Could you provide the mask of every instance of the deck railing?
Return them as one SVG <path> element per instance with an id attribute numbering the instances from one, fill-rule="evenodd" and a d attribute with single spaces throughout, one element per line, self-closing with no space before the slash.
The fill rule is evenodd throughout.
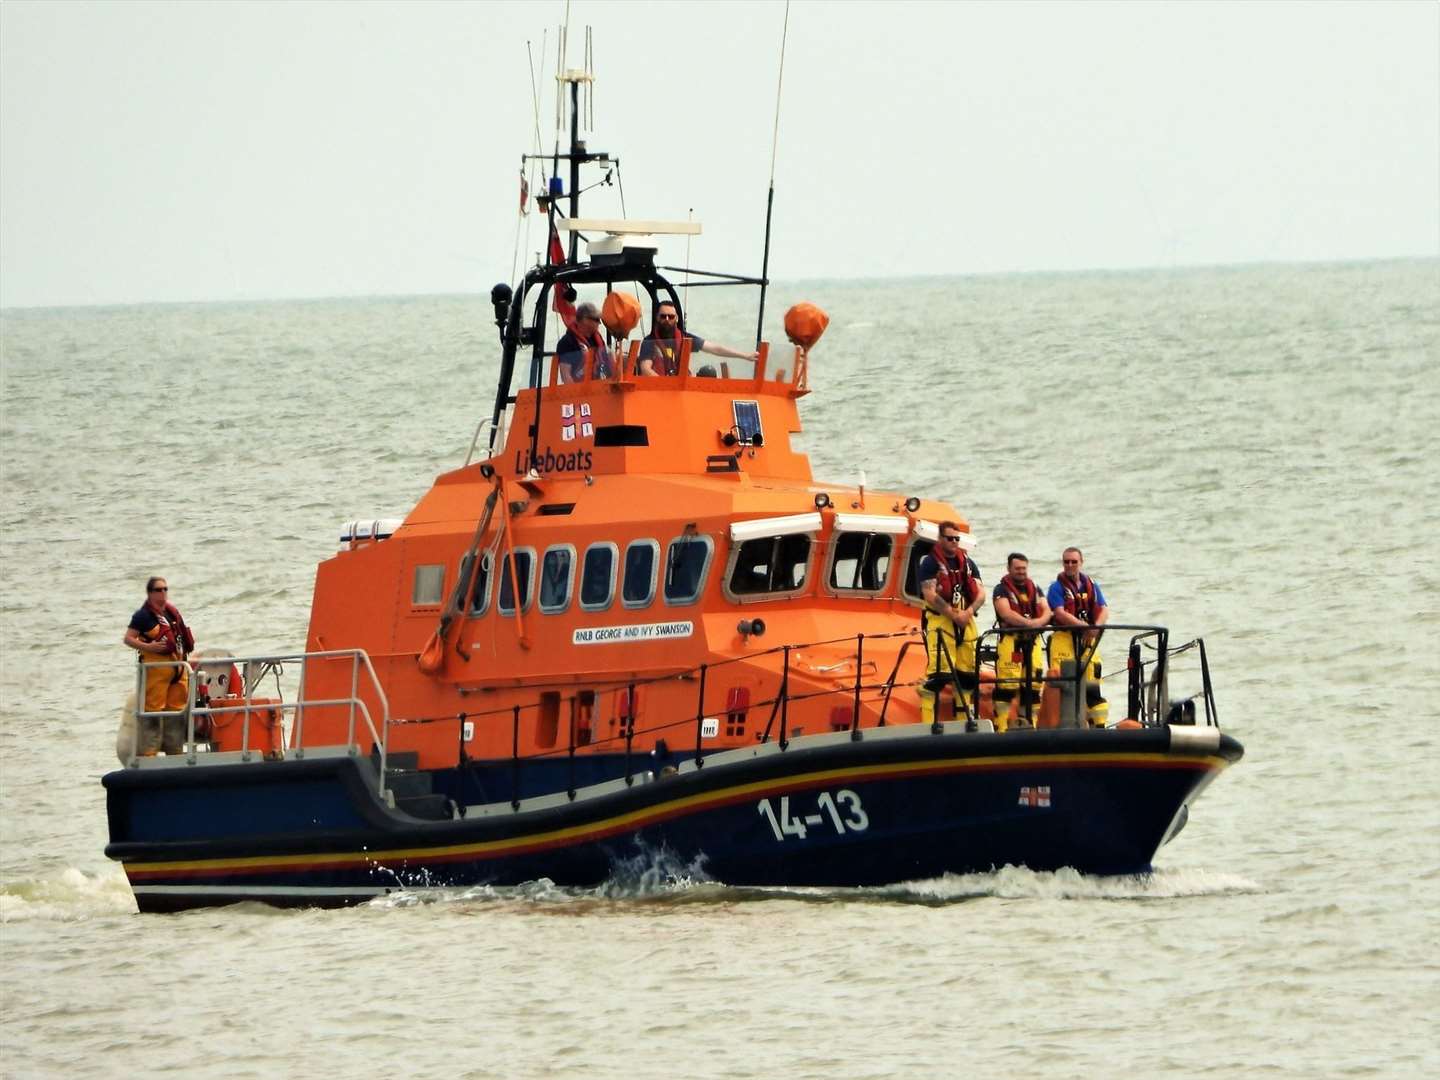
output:
<path id="1" fill-rule="evenodd" d="M 461 726 L 505 715 L 511 727 L 511 804 L 518 810 L 525 764 L 565 755 L 569 764 L 566 792 L 572 800 L 576 794 L 575 760 L 579 748 L 590 754 L 611 744 L 623 754 L 623 776 L 627 786 L 636 782 L 635 736 L 648 735 L 657 739 L 693 732 L 693 747 L 676 743 L 674 749 L 691 758 L 696 768 L 703 768 L 707 754 L 704 721 L 725 716 L 725 710 L 706 709 L 706 695 L 716 670 L 734 664 L 751 664 L 772 656 L 779 659 L 775 696 L 748 703 L 749 710 L 769 710 L 764 728 L 755 735 L 760 744 L 774 740 L 782 752 L 791 742 L 790 705 L 829 696 L 850 704 L 848 732 L 854 742 L 865 738 L 861 723 L 866 697 L 879 706 L 874 726 L 886 727 L 889 707 L 909 650 L 923 646 L 916 630 L 850 637 L 798 644 L 785 644 L 658 677 L 613 684 L 602 688 L 624 692 L 624 710 L 617 734 L 579 740 L 573 713 L 565 744 L 525 755 L 520 754 L 522 718 L 541 707 L 539 703 L 435 718 L 423 722 L 459 721 Z M 1113 683 L 1123 670 L 1126 682 L 1126 717 L 1152 729 L 1168 723 L 1195 723 L 1194 702 L 1203 702 L 1203 724 L 1219 727 L 1204 642 L 1199 638 L 1171 648 L 1168 629 L 1156 625 L 1112 623 L 1103 628 L 1066 630 L 1050 627 L 1032 633 L 1046 638 L 1053 634 L 1094 635 L 1094 649 L 1106 635 L 1130 634 L 1125 667 L 1102 678 Z M 794 692 L 790 686 L 794 652 L 833 646 L 854 643 L 847 663 L 853 663 L 855 675 L 846 685 Z M 634 712 L 637 688 L 689 679 L 697 681 L 695 707 L 637 728 Z M 1065 663 L 1065 674 L 1031 675 L 1017 685 L 1040 696 L 1048 685 L 1060 688 L 1062 698 L 1060 726 L 1085 727 L 1085 665 Z M 1168 699 L 1171 659 L 1193 650 L 1199 658 L 1201 688 L 1189 697 L 1173 701 Z M 866 680 L 864 659 L 867 643 L 904 637 L 889 672 L 882 680 Z M 993 658 L 993 642 L 1015 630 L 995 627 L 979 636 L 976 648 L 982 663 Z M 956 693 L 957 720 L 976 721 L 975 698 L 969 693 Z M 951 678 L 956 690 L 962 690 L 960 675 L 952 670 Z M 944 730 L 937 716 L 934 732 Z M 466 765 L 462 740 L 461 767 Z"/>
<path id="2" fill-rule="evenodd" d="M 661 743 L 667 736 L 693 730 L 693 753 L 685 748 L 696 768 L 703 768 L 707 755 L 705 721 L 727 715 L 725 709 L 707 710 L 706 696 L 716 671 L 738 663 L 753 667 L 775 657 L 775 696 L 747 703 L 747 712 L 768 710 L 765 726 L 754 736 L 761 745 L 773 740 L 782 752 L 791 744 L 790 706 L 830 696 L 849 705 L 849 737 L 856 742 L 865 738 L 861 722 L 868 697 L 877 728 L 887 726 L 890 704 L 910 651 L 924 644 L 914 630 L 780 645 L 648 679 L 630 679 L 595 688 L 624 692 L 624 708 L 616 734 L 580 739 L 573 710 L 564 745 L 524 755 L 520 753 L 522 717 L 543 707 L 540 703 L 417 719 L 391 719 L 385 693 L 367 654 L 359 649 L 232 658 L 214 657 L 197 661 L 202 664 L 232 663 L 259 674 L 245 680 L 245 702 L 221 707 L 196 703 L 197 678 L 191 677 L 185 710 L 187 763 L 197 763 L 196 720 L 238 714 L 244 719 L 240 760 L 250 761 L 256 754 L 249 731 L 256 714 L 272 709 L 293 717 L 285 754 L 304 757 L 304 711 L 321 707 L 348 708 L 346 745 L 351 755 L 378 752 L 380 796 L 384 797 L 388 739 L 392 725 L 458 721 L 460 732 L 458 765 L 466 767 L 465 727 L 503 714 L 511 724 L 511 804 L 518 809 L 525 763 L 565 755 L 569 763 L 567 793 L 575 798 L 577 751 L 592 753 L 611 744 L 623 754 L 623 775 L 627 786 L 637 779 L 635 737 L 646 734 Z M 1094 635 L 1094 649 L 1106 635 L 1128 634 L 1125 716 L 1148 728 L 1170 723 L 1201 723 L 1194 704 L 1202 703 L 1204 726 L 1219 726 L 1204 641 L 1198 638 L 1172 648 L 1166 627 L 1112 623 L 1103 628 L 1067 630 L 1052 627 L 1029 632 L 1034 637 Z M 1073 664 L 1061 675 L 1035 674 L 1028 665 L 1019 683 L 1018 716 L 1035 725 L 1035 704 L 1049 685 L 1062 691 L 1061 726 L 1084 726 L 1085 664 Z M 637 728 L 636 691 L 647 686 L 690 679 L 698 682 L 694 709 Z M 821 648 L 840 658 L 835 667 L 853 666 L 854 677 L 832 686 L 793 691 L 794 653 Z M 349 697 L 305 698 L 305 676 L 313 663 L 348 661 L 352 664 Z M 283 664 L 300 663 L 300 689 L 294 701 L 255 700 L 259 677 Z M 1171 659 L 1193 651 L 1199 660 L 1200 689 L 1185 699 L 1169 699 Z M 902 638 L 887 676 L 867 680 L 865 657 L 868 644 Z M 948 676 L 955 690 L 956 717 L 972 728 L 978 712 L 975 691 L 950 664 Z M 130 766 L 136 767 L 140 720 L 174 719 L 177 713 L 143 711 L 145 671 L 152 665 L 142 665 L 137 675 L 136 741 L 131 750 Z M 981 665 L 992 659 L 1000 635 L 1017 636 L 1015 628 L 994 628 L 981 633 L 976 642 Z M 364 748 L 355 737 L 361 723 L 371 742 Z M 378 720 L 365 699 L 368 692 L 378 705 Z M 1102 681 L 1114 681 L 1120 672 L 1110 672 Z M 938 714 L 933 731 L 943 731 Z M 362 671 L 369 685 L 361 686 Z"/>
<path id="3" fill-rule="evenodd" d="M 281 752 L 302 759 L 305 754 L 304 723 L 306 709 L 333 707 L 348 709 L 345 746 L 353 756 L 369 751 L 356 738 L 359 726 L 379 755 L 379 786 L 383 797 L 390 721 L 388 699 L 367 653 L 360 648 L 299 653 L 271 654 L 240 657 L 215 656 L 137 664 L 135 729 L 127 765 L 138 768 L 141 730 L 146 720 L 159 725 L 181 719 L 185 725 L 185 757 L 188 764 L 198 764 L 200 745 L 210 740 L 197 737 L 197 727 L 203 733 L 216 727 L 216 718 L 238 718 L 241 725 L 240 753 L 242 762 L 267 755 L 251 732 L 266 714 L 273 714 L 283 726 L 289 716 L 289 733 Z M 158 668 L 190 670 L 185 706 L 179 711 L 148 711 L 144 709 L 147 672 Z M 216 667 L 233 665 L 244 674 L 239 703 L 216 705 L 198 700 L 199 673 L 191 667 Z M 350 662 L 349 696 L 317 698 L 306 697 L 306 679 L 315 665 Z M 283 666 L 299 664 L 298 687 L 294 700 L 256 698 L 262 680 L 273 674 L 278 682 Z M 380 716 L 374 714 L 366 696 L 372 696 Z"/>

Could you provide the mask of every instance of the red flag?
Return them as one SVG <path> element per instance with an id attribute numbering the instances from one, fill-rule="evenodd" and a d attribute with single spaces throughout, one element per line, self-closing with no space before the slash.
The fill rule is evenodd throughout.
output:
<path id="1" fill-rule="evenodd" d="M 519 212 L 522 216 L 526 213 L 529 193 L 528 182 L 522 170 L 520 180 L 520 195 Z"/>
<path id="2" fill-rule="evenodd" d="M 564 264 L 566 260 L 565 249 L 559 238 L 558 230 L 552 220 L 550 227 L 549 256 L 550 263 L 556 265 Z"/>

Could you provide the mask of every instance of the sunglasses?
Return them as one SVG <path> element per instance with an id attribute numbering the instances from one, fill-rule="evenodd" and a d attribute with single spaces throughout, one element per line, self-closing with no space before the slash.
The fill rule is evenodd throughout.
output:
<path id="1" fill-rule="evenodd" d="M 960 535 L 942 535 L 941 539 L 947 542 L 958 543 L 961 539 Z"/>
<path id="2" fill-rule="evenodd" d="M 668 315 L 662 314 L 657 317 L 659 321 L 677 321 L 677 316 L 672 314 Z"/>
<path id="3" fill-rule="evenodd" d="M 168 586 L 166 587 L 156 587 L 149 590 L 149 591 L 154 592 L 168 592 Z"/>
<path id="4" fill-rule="evenodd" d="M 1079 565 L 1079 560 L 1071 559 L 1063 560 L 1064 565 Z"/>

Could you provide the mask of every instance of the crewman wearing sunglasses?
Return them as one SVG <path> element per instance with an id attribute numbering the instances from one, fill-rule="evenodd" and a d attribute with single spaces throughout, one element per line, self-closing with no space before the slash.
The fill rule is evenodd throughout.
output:
<path id="1" fill-rule="evenodd" d="M 1109 619 L 1109 608 L 1099 583 L 1082 572 L 1085 558 L 1078 547 L 1068 547 L 1062 554 L 1062 571 L 1049 587 L 1047 599 L 1054 614 L 1055 629 L 1050 638 L 1049 659 L 1052 666 L 1060 666 L 1068 661 L 1074 661 L 1079 652 L 1084 673 L 1088 723 L 1093 727 L 1104 727 L 1108 718 L 1108 704 L 1100 689 L 1101 667 L 1099 652 L 1100 629 Z M 1061 675 L 1068 674 L 1062 666 Z"/>
<path id="2" fill-rule="evenodd" d="M 682 333 L 680 329 L 678 309 L 673 302 L 661 300 L 656 307 L 655 324 L 650 334 L 643 340 L 638 359 L 638 375 L 678 375 L 682 339 L 690 339 L 692 353 L 702 351 L 716 356 L 754 361 L 759 357 L 756 351 L 744 352 L 707 340 L 687 331 Z"/>
<path id="3" fill-rule="evenodd" d="M 138 751 L 141 756 L 153 756 L 158 749 L 170 754 L 183 753 L 186 727 L 182 711 L 188 702 L 189 666 L 185 661 L 194 647 L 194 637 L 179 612 L 169 601 L 168 583 L 164 577 L 151 577 L 146 585 L 147 600 L 133 615 L 122 642 L 137 652 L 139 662 L 148 667 L 145 673 L 144 712 L 176 712 L 176 717 L 148 718 L 140 721 Z"/>
<path id="4" fill-rule="evenodd" d="M 938 545 L 921 560 L 917 574 L 924 605 L 921 616 L 927 659 L 926 679 L 919 692 L 922 717 L 928 724 L 937 721 L 937 697 L 947 686 L 955 692 L 955 715 L 975 719 L 975 692 L 978 687 L 975 614 L 986 601 L 977 566 L 966 552 L 973 546 L 972 538 L 954 522 L 940 522 Z"/>

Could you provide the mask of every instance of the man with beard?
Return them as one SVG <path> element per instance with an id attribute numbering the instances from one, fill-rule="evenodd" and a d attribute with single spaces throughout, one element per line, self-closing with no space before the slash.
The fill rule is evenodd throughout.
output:
<path id="1" fill-rule="evenodd" d="M 917 575 L 924 604 L 920 615 L 927 657 L 926 679 L 919 692 L 922 716 L 927 723 L 936 722 L 936 704 L 939 692 L 948 686 L 956 692 L 955 715 L 974 719 L 974 693 L 978 684 L 975 615 L 986 599 L 977 566 L 964 550 L 970 546 L 970 537 L 953 521 L 940 522 L 938 544 L 919 564 Z"/>
<path id="2" fill-rule="evenodd" d="M 663 299 L 657 306 L 654 326 L 650 335 L 643 340 L 638 360 L 638 375 L 678 375 L 682 341 L 687 337 L 691 343 L 691 354 L 700 351 L 722 357 L 753 360 L 758 359 L 758 352 L 745 353 L 680 330 L 678 310 L 673 302 Z"/>
<path id="3" fill-rule="evenodd" d="M 1021 699 L 1017 710 L 1015 727 L 1033 727 L 1043 685 L 1044 668 L 1040 648 L 1040 631 L 1050 622 L 1051 614 L 1046 598 L 1028 575 L 1028 558 L 1023 553 L 1013 552 L 1007 558 L 1007 573 L 995 587 L 993 594 L 997 623 L 1008 630 L 1000 636 L 997 647 L 997 664 L 994 694 L 995 724 L 998 732 L 1008 729 L 1010 707 L 1017 697 Z M 1028 690 L 1026 674 L 1029 669 Z"/>

